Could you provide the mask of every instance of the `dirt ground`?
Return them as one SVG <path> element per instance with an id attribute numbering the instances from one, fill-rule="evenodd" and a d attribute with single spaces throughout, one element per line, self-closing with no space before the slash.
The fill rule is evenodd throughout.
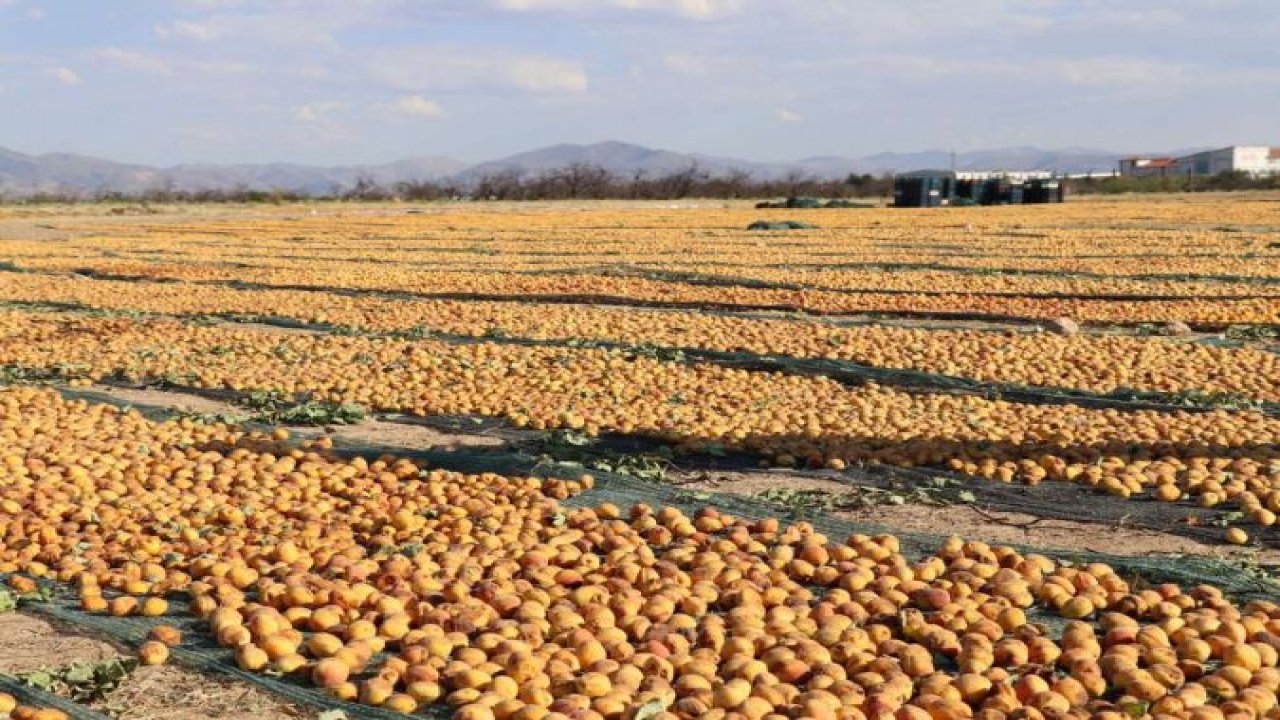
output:
<path id="1" fill-rule="evenodd" d="M 139 667 L 104 699 L 92 705 L 95 710 L 122 720 L 279 720 L 314 717 L 311 713 L 282 702 L 266 691 L 244 683 L 220 679 L 173 665 L 152 667 Z M 0 673 L 13 675 L 61 667 L 76 663 L 95 663 L 129 655 L 128 649 L 21 612 L 0 614 Z"/>
<path id="2" fill-rule="evenodd" d="M 118 401 L 132 405 L 170 409 L 175 411 L 208 414 L 218 414 L 232 416 L 241 416 L 247 414 L 245 410 L 232 404 L 197 395 L 145 388 L 138 389 L 104 385 L 94 385 L 87 389 L 95 393 L 108 396 Z"/>
<path id="3" fill-rule="evenodd" d="M 73 661 L 99 662 L 123 655 L 123 649 L 97 639 L 73 634 L 42 619 L 16 612 L 0 614 L 0 673 L 11 675 L 32 672 L 43 668 L 61 666 Z"/>
<path id="4" fill-rule="evenodd" d="M 383 446 L 413 450 L 435 449 L 448 451 L 469 448 L 477 449 L 501 447 L 507 443 L 499 437 L 481 434 L 450 433 L 422 425 L 387 421 L 376 419 L 368 419 L 357 424 L 337 427 L 329 435 L 339 444 Z M 300 435 L 315 432 L 315 428 L 297 428 L 290 431 Z"/>
<path id="5" fill-rule="evenodd" d="M 324 428 L 306 427 L 287 427 L 295 437 L 313 437 L 323 434 L 332 437 L 336 443 L 357 446 L 371 445 L 416 450 L 500 447 L 506 443 L 503 439 L 489 435 L 445 432 L 423 425 L 388 421 L 370 418 L 356 424 Z M 236 405 L 188 393 L 146 388 L 139 389 L 102 385 L 95 385 L 88 389 L 95 393 L 110 397 L 118 401 L 142 407 L 164 408 L 181 411 L 241 417 L 249 415 L 249 411 Z"/>
<path id="6" fill-rule="evenodd" d="M 950 535 L 996 543 L 1015 543 L 1055 549 L 1077 550 L 1130 556 L 1182 554 L 1222 558 L 1245 557 L 1268 563 L 1280 562 L 1280 550 L 1257 550 L 1221 545 L 1210 545 L 1177 535 L 1112 525 L 1043 518 L 1025 514 L 991 511 L 965 504 L 941 505 L 905 504 L 901 505 L 883 505 L 838 512 L 838 516 L 854 521 L 876 524 L 901 531 Z M 848 485 L 836 481 L 776 472 L 716 472 L 687 477 L 682 486 L 692 489 L 749 496 L 778 487 L 806 490 L 817 490 L 834 495 L 854 495 L 857 491 Z"/>
<path id="7" fill-rule="evenodd" d="M 279 720 L 315 717 L 315 713 L 283 702 L 267 691 L 243 682 L 226 680 L 195 672 L 173 665 L 139 668 L 96 709 L 121 720 Z"/>

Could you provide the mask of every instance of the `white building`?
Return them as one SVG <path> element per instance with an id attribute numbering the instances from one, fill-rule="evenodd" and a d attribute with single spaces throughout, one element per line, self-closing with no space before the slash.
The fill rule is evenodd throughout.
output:
<path id="1" fill-rule="evenodd" d="M 1258 146 L 1233 146 L 1199 153 L 1174 159 L 1171 175 L 1190 175 L 1211 176 L 1226 172 L 1241 172 L 1254 176 L 1273 174 L 1280 174 L 1280 147 Z"/>
<path id="2" fill-rule="evenodd" d="M 1135 177 L 1170 176 L 1211 176 L 1226 172 L 1242 172 L 1254 176 L 1280 174 L 1280 147 L 1260 146 L 1231 146 L 1176 158 L 1158 157 L 1128 157 L 1119 161 L 1119 175 Z"/>
<path id="3" fill-rule="evenodd" d="M 1176 162 L 1176 158 L 1168 157 L 1130 157 L 1119 160 L 1119 174 L 1128 177 L 1158 177 L 1173 174 Z"/>
<path id="4" fill-rule="evenodd" d="M 1016 182 L 1022 182 L 1035 179 L 1050 179 L 1059 175 L 1050 171 L 1032 171 L 998 170 L 996 171 L 957 171 L 955 175 L 957 180 L 973 180 L 1004 179 Z"/>

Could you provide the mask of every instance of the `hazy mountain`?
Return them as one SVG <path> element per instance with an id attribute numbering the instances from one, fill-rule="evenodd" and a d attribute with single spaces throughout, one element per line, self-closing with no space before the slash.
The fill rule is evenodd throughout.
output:
<path id="1" fill-rule="evenodd" d="M 614 141 L 588 145 L 562 144 L 538 149 L 479 164 L 465 170 L 460 177 L 465 180 L 492 173 L 513 170 L 526 174 L 535 174 L 576 164 L 598 165 L 621 177 L 632 177 L 639 173 L 654 177 L 684 170 L 693 165 L 712 174 L 722 174 L 735 170 L 747 170 L 760 177 L 785 172 L 787 168 L 763 163 L 694 153 L 681 153 Z"/>
<path id="2" fill-rule="evenodd" d="M 957 159 L 964 169 L 977 170 L 1000 168 L 1023 170 L 1041 170 L 1067 172 L 1109 172 L 1115 170 L 1121 155 L 1103 150 L 1078 148 L 1058 150 L 1047 150 L 1031 147 L 1010 148 L 982 151 L 961 154 Z"/>
<path id="3" fill-rule="evenodd" d="M 163 171 L 164 178 L 177 188 L 190 190 L 224 188 L 242 186 L 254 189 L 288 189 L 320 194 L 351 186 L 363 176 L 385 186 L 404 181 L 437 180 L 449 177 L 466 168 L 466 163 L 447 157 L 424 156 L 405 159 L 386 164 L 325 167 L 286 163 L 222 165 L 182 165 Z"/>
<path id="4" fill-rule="evenodd" d="M 140 189 L 156 182 L 158 170 L 144 166 L 130 165 L 92 157 L 65 153 L 54 153 L 37 156 L 31 156 L 0 148 L 0 190 L 27 191 L 65 188 L 84 189 L 103 187 L 116 187 L 132 189 Z"/>
<path id="5" fill-rule="evenodd" d="M 1122 155 L 1102 150 L 1075 148 L 1059 150 L 1048 150 L 1032 147 L 1013 147 L 958 153 L 955 158 L 956 169 L 963 170 L 1045 170 L 1073 173 L 1114 171 Z M 952 159 L 950 152 L 942 150 L 927 150 L 922 152 L 900 153 L 886 152 L 868 156 L 853 161 L 859 172 L 879 173 L 925 169 L 943 169 L 951 167 Z"/>
<path id="6" fill-rule="evenodd" d="M 770 163 L 692 153 L 681 153 L 616 142 L 608 142 L 590 145 L 556 145 L 476 165 L 461 174 L 466 180 L 488 173 L 510 170 L 534 174 L 579 163 L 601 166 L 620 176 L 629 177 L 641 171 L 653 177 L 687 168 L 694 164 L 713 174 L 723 174 L 733 170 L 748 171 L 756 178 L 769 179 L 796 172 L 823 178 L 841 178 L 855 172 L 877 174 L 888 172 L 951 167 L 951 153 L 941 150 L 901 153 L 886 152 L 862 157 L 816 156 L 795 161 Z M 1099 150 L 1079 148 L 1048 150 L 1031 147 L 1014 147 L 956 154 L 956 166 L 963 170 L 1055 170 L 1065 172 L 1109 172 L 1115 169 L 1120 154 Z"/>
<path id="7" fill-rule="evenodd" d="M 18 195 L 47 190 L 140 192 L 164 187 L 183 190 L 247 188 L 261 190 L 282 189 L 321 194 L 352 186 L 362 176 L 386 186 L 403 181 L 448 179 L 465 185 L 484 175 L 507 170 L 530 176 L 578 163 L 600 166 L 621 177 L 660 176 L 695 166 L 717 176 L 736 170 L 748 172 L 757 179 L 776 179 L 793 173 L 822 178 L 840 178 L 854 172 L 876 174 L 951 166 L 951 153 L 941 150 L 899 153 L 887 152 L 860 157 L 817 156 L 789 162 L 763 162 L 694 153 L 683 153 L 618 142 L 584 145 L 564 144 L 542 148 L 471 166 L 452 158 L 428 156 L 409 158 L 385 164 L 324 167 L 288 163 L 248 164 L 193 164 L 159 168 L 64 153 L 30 155 L 0 148 L 0 191 Z M 956 168 L 964 170 L 1054 170 L 1066 172 L 1112 172 L 1121 154 L 1087 148 L 1045 149 L 1030 147 L 1013 147 L 956 154 Z"/>
<path id="8" fill-rule="evenodd" d="M 426 156 L 404 159 L 385 164 L 323 167 L 286 163 L 223 165 L 193 164 L 162 168 L 126 164 L 85 156 L 59 153 L 34 156 L 0 148 L 0 191 L 22 194 L 40 191 L 65 190 L 92 192 L 101 190 L 132 193 L 161 188 L 188 190 L 246 188 L 258 190 L 283 189 L 325 194 L 336 188 L 351 187 L 360 177 L 366 177 L 387 186 L 402 181 L 442 179 L 456 174 L 467 167 L 466 163 L 451 158 Z"/>
<path id="9" fill-rule="evenodd" d="M 865 165 L 861 159 L 838 156 L 815 156 L 802 159 L 795 163 L 795 167 L 807 174 L 825 178 L 835 178 L 846 177 L 852 173 L 867 172 Z"/>

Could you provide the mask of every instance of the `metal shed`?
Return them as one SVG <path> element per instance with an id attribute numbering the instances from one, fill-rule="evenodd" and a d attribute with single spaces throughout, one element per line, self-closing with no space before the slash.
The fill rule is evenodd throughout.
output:
<path id="1" fill-rule="evenodd" d="M 923 170 L 896 175 L 894 179 L 894 207 L 939 207 L 953 204 L 956 198 L 957 181 L 955 172 L 944 170 Z"/>
<path id="2" fill-rule="evenodd" d="M 1065 194 L 1065 184 L 1058 179 L 1035 179 L 1028 181 L 1025 185 L 1023 200 L 1024 204 L 1059 203 L 1063 202 Z"/>

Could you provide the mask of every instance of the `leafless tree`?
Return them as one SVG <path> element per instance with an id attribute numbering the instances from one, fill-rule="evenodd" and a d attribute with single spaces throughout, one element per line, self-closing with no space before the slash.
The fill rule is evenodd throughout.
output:
<path id="1" fill-rule="evenodd" d="M 785 188 L 788 197 L 796 197 L 805 194 L 806 186 L 813 184 L 816 179 L 808 173 L 801 169 L 797 168 L 789 171 L 782 177 L 782 183 Z"/>
<path id="2" fill-rule="evenodd" d="M 390 193 L 378 183 L 371 176 L 362 174 L 356 178 L 354 185 L 342 197 L 348 200 L 371 201 L 385 200 L 390 198 Z"/>
<path id="3" fill-rule="evenodd" d="M 698 186 L 704 183 L 711 177 L 709 173 L 701 168 L 695 160 L 686 168 L 668 174 L 657 179 L 655 189 L 660 197 L 674 199 L 689 197 Z"/>
<path id="4" fill-rule="evenodd" d="M 524 195 L 524 184 L 521 171 L 514 167 L 487 172 L 477 177 L 473 187 L 473 194 L 480 199 L 507 200 L 522 199 Z"/>
<path id="5" fill-rule="evenodd" d="M 586 198 L 602 198 L 607 196 L 613 183 L 613 176 L 606 168 L 588 163 L 575 163 L 551 172 L 547 178 L 553 182 L 562 186 L 565 196 L 571 199 Z"/>
<path id="6" fill-rule="evenodd" d="M 741 169 L 732 169 L 723 175 L 710 177 L 702 183 L 703 187 L 697 194 L 710 197 L 727 198 L 739 198 L 751 196 L 754 184 L 752 172 Z"/>
<path id="7" fill-rule="evenodd" d="M 451 198 L 458 194 L 456 188 L 447 184 L 430 180 L 406 180 L 395 183 L 395 195 L 403 200 L 416 201 L 431 201 Z"/>

